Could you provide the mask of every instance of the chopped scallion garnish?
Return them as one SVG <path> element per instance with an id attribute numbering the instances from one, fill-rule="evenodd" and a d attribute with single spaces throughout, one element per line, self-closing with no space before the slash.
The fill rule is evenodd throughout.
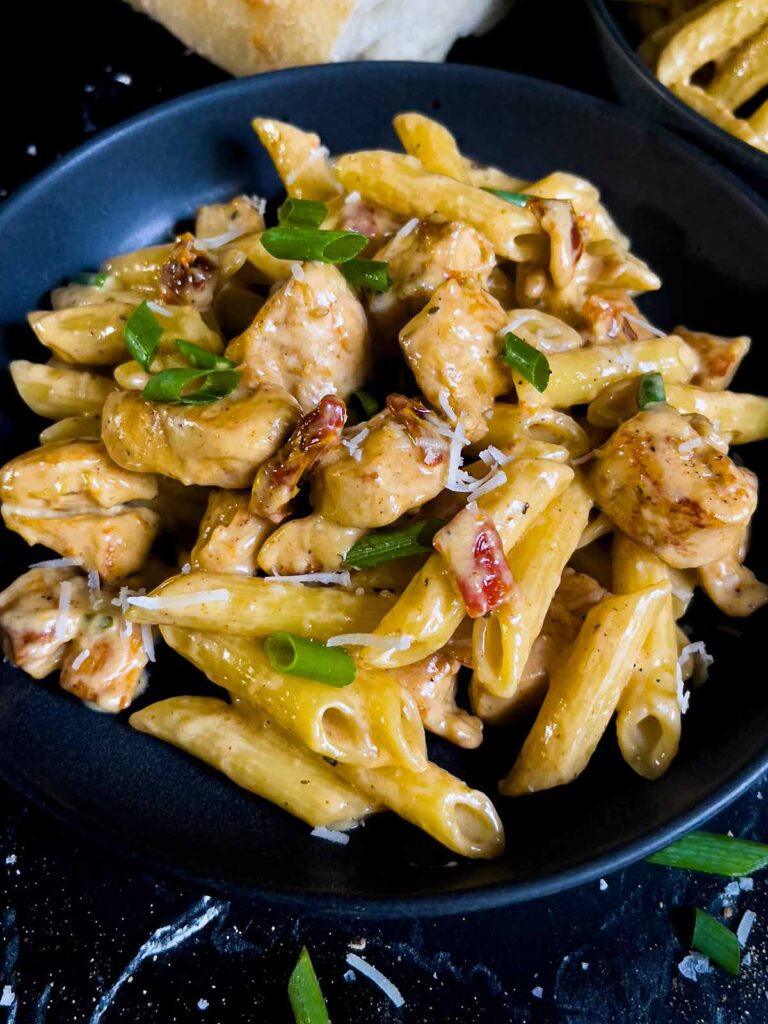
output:
<path id="1" fill-rule="evenodd" d="M 484 187 L 482 190 L 494 195 L 499 198 L 516 206 L 521 207 L 526 207 L 531 200 L 536 198 L 526 194 L 514 192 L 506 190 L 496 189 Z"/>
<path id="2" fill-rule="evenodd" d="M 752 874 L 768 865 L 768 845 L 725 835 L 696 830 L 647 858 L 649 863 L 733 877 L 743 877 Z"/>
<path id="3" fill-rule="evenodd" d="M 361 259 L 353 259 L 342 264 L 340 268 L 347 280 L 355 286 L 378 292 L 386 292 L 391 286 L 389 274 L 389 264 L 384 261 Z"/>
<path id="4" fill-rule="evenodd" d="M 345 557 L 346 564 L 358 569 L 375 567 L 380 564 L 412 555 L 430 552 L 433 537 L 445 524 L 442 520 L 434 518 L 423 520 L 417 520 L 403 527 L 373 532 L 360 539 L 350 548 Z"/>
<path id="5" fill-rule="evenodd" d="M 704 955 L 728 972 L 733 975 L 738 975 L 740 964 L 740 949 L 737 936 L 720 922 L 697 907 L 694 911 L 694 923 L 693 932 L 690 943 L 690 948 Z"/>
<path id="6" fill-rule="evenodd" d="M 234 369 L 234 365 L 232 361 L 194 344 L 182 339 L 175 340 L 176 346 L 192 366 L 199 369 L 212 370 Z"/>
<path id="7" fill-rule="evenodd" d="M 237 386 L 242 375 L 238 372 L 230 369 L 208 371 L 204 369 L 170 368 L 152 376 L 142 391 L 142 397 L 150 401 L 188 404 L 192 405 L 205 404 L 220 400 L 230 394 Z M 188 390 L 189 386 L 199 380 L 200 386 L 192 391 Z"/>
<path id="8" fill-rule="evenodd" d="M 323 995 L 307 949 L 303 947 L 297 962 L 290 976 L 288 984 L 288 994 L 294 1016 L 295 1024 L 329 1024 L 329 1016 Z"/>
<path id="9" fill-rule="evenodd" d="M 274 258 L 296 261 L 315 261 L 329 263 L 343 263 L 356 257 L 369 243 L 367 236 L 355 232 L 318 230 L 298 227 L 277 227 L 266 230 L 261 236 L 262 245 Z"/>
<path id="10" fill-rule="evenodd" d="M 666 396 L 664 382 L 662 375 L 657 372 L 649 372 L 641 376 L 638 382 L 637 391 L 637 405 L 640 410 L 644 410 L 654 405 L 666 402 Z"/>
<path id="11" fill-rule="evenodd" d="M 313 680 L 336 687 L 345 687 L 355 680 L 356 670 L 355 663 L 351 656 L 337 648 L 331 648 L 303 637 L 286 632 L 277 632 L 269 636 L 265 642 L 265 648 L 270 664 L 276 671 Z"/>
<path id="12" fill-rule="evenodd" d="M 73 275 L 70 283 L 90 286 L 99 288 L 104 285 L 108 277 L 107 272 L 94 272 L 92 273 L 84 272 Z"/>
<path id="13" fill-rule="evenodd" d="M 514 333 L 509 332 L 504 335 L 502 346 L 501 356 L 509 366 L 520 374 L 540 392 L 545 392 L 551 375 L 551 369 L 546 356 Z"/>
<path id="14" fill-rule="evenodd" d="M 365 418 L 369 419 L 382 409 L 382 405 L 375 396 L 365 389 L 357 389 L 351 395 L 357 402 Z"/>
<path id="15" fill-rule="evenodd" d="M 321 202 L 299 199 L 292 197 L 288 197 L 277 211 L 278 221 L 281 226 L 287 227 L 318 228 L 327 215 L 327 206 Z"/>
<path id="16" fill-rule="evenodd" d="M 141 366 L 144 370 L 149 371 L 152 363 L 157 353 L 163 332 L 163 328 L 144 300 L 134 311 L 125 323 L 124 332 L 124 338 L 126 346 L 133 357 Z"/>

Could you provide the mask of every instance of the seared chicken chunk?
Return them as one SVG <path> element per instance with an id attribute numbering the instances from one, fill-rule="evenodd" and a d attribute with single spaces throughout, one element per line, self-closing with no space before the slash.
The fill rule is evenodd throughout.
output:
<path id="1" fill-rule="evenodd" d="M 314 513 L 306 517 L 291 520 L 281 525 L 266 541 L 259 552 L 258 561 L 259 567 L 269 575 L 295 575 L 340 569 L 347 552 L 358 539 L 363 536 L 365 530 L 355 527 L 343 526 Z"/>
<path id="2" fill-rule="evenodd" d="M 435 289 L 449 279 L 472 280 L 481 285 L 486 285 L 495 266 L 495 255 L 491 243 L 473 227 L 460 222 L 437 224 L 422 221 L 409 233 L 396 235 L 375 255 L 375 259 L 388 262 L 392 287 L 385 293 L 372 297 L 369 305 L 372 318 L 381 336 L 394 336 L 425 304 Z"/>
<path id="3" fill-rule="evenodd" d="M 701 417 L 685 417 L 663 404 L 640 413 L 621 425 L 597 453 L 591 476 L 599 506 L 621 530 L 638 543 L 646 545 L 674 568 L 694 568 L 726 556 L 753 514 L 758 496 L 755 475 L 736 466 L 724 451 L 717 435 L 704 433 L 709 424 Z"/>
<path id="4" fill-rule="evenodd" d="M 116 712 L 126 708 L 141 689 L 143 672 L 148 659 L 140 630 L 127 624 L 119 608 L 115 606 L 117 590 L 105 586 L 96 594 L 89 590 L 84 576 L 76 569 L 53 569 L 37 568 L 25 573 L 0 594 L 0 632 L 6 657 L 33 678 L 40 679 L 61 667 L 60 686 L 103 711 Z"/>
<path id="5" fill-rule="evenodd" d="M 102 428 L 104 443 L 112 458 L 120 465 L 136 471 L 154 472 L 175 478 L 185 484 L 196 484 L 228 488 L 245 488 L 252 484 L 257 468 L 278 449 L 300 416 L 294 400 L 280 387 L 265 385 L 252 392 L 240 390 L 221 400 L 205 405 L 164 404 L 147 401 L 135 392 L 115 392 L 104 406 Z"/>
<path id="6" fill-rule="evenodd" d="M 415 700 L 424 725 L 430 731 L 465 749 L 473 749 L 479 746 L 482 740 L 482 721 L 459 707 L 456 702 L 457 678 L 462 663 L 440 651 L 421 661 L 389 672 L 411 693 Z"/>
<path id="7" fill-rule="evenodd" d="M 410 510 L 419 508 L 444 488 L 448 465 L 448 441 L 437 429 L 429 411 L 418 403 L 396 396 L 390 396 L 389 403 L 397 399 L 395 411 L 391 406 L 374 417 L 356 433 L 357 445 L 353 452 L 344 447 L 334 450 L 315 471 L 312 482 L 311 501 L 316 512 L 344 526 L 372 529 L 390 524 Z"/>
<path id="8" fill-rule="evenodd" d="M 713 390 L 722 390 L 728 387 L 733 379 L 743 359 L 749 351 L 751 342 L 749 337 L 743 336 L 727 338 L 708 333 L 692 331 L 682 326 L 678 326 L 673 331 L 697 351 L 700 357 L 700 368 L 691 380 L 691 384 Z"/>
<path id="9" fill-rule="evenodd" d="M 436 409 L 443 409 L 446 399 L 456 416 L 460 418 L 470 441 L 479 441 L 489 429 L 484 414 L 490 410 L 496 398 L 511 389 L 511 376 L 499 356 L 500 343 L 497 336 L 508 320 L 508 316 L 496 300 L 476 284 L 449 280 L 436 289 L 426 307 L 400 331 L 400 345 L 421 392 Z"/>
<path id="10" fill-rule="evenodd" d="M 303 267 L 299 279 L 292 277 L 280 286 L 267 300 L 248 329 L 228 346 L 226 355 L 243 369 L 246 382 L 251 385 L 269 382 L 281 386 L 297 399 L 303 410 L 310 411 L 327 394 L 335 394 L 345 399 L 366 380 L 371 366 L 368 327 L 364 310 L 356 294 L 335 266 L 308 262 Z"/>
<path id="11" fill-rule="evenodd" d="M 323 223 L 323 229 L 352 231 L 365 235 L 370 239 L 371 246 L 378 248 L 398 231 L 404 221 L 388 210 L 372 202 L 349 196 L 345 199 L 335 200 L 332 206 L 337 204 L 337 208 L 329 210 L 329 215 Z"/>
<path id="12" fill-rule="evenodd" d="M 190 560 L 192 567 L 197 570 L 255 575 L 257 568 L 257 557 L 263 543 L 275 527 L 269 520 L 249 512 L 249 494 L 245 491 L 232 491 L 215 489 L 210 492 L 207 508 L 200 526 L 199 538 L 192 550 Z"/>
<path id="13" fill-rule="evenodd" d="M 127 503 L 154 499 L 158 492 L 156 479 L 148 474 L 128 472 L 113 462 L 102 443 L 97 441 L 60 441 L 21 455 L 7 464 L 0 475 L 3 517 L 7 526 L 20 534 L 29 544 L 42 543 L 65 557 L 77 557 L 85 567 L 97 570 L 104 579 L 114 580 L 133 572 L 142 566 L 160 527 L 160 517 L 147 507 L 133 507 Z"/>

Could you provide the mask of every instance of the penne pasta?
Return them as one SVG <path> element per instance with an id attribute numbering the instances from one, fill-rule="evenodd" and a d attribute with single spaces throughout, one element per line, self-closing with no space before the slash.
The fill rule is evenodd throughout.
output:
<path id="1" fill-rule="evenodd" d="M 424 731 L 415 700 L 393 680 L 381 672 L 360 670 L 352 684 L 339 688 L 309 679 L 285 675 L 272 668 L 261 641 L 206 631 L 192 631 L 165 626 L 160 630 L 167 643 L 204 673 L 212 682 L 257 707 L 316 753 L 346 763 L 370 767 L 405 766 L 417 774 L 426 766 L 426 748 Z"/>
<path id="2" fill-rule="evenodd" d="M 422 114 L 413 112 L 396 115 L 393 121 L 393 125 L 406 153 L 418 159 L 426 171 L 446 176 L 465 183 L 469 181 L 467 162 L 461 155 L 454 137 L 444 126 Z"/>
<path id="3" fill-rule="evenodd" d="M 319 137 L 313 133 L 307 132 L 281 121 L 265 118 L 255 118 L 251 125 L 271 158 L 288 194 L 306 200 L 326 200 L 336 195 L 340 190 L 328 162 L 328 151 L 321 146 Z"/>
<path id="4" fill-rule="evenodd" d="M 56 420 L 81 416 L 99 417 L 108 396 L 117 389 L 115 383 L 107 378 L 85 370 L 55 367 L 16 359 L 9 367 L 14 384 L 22 400 L 36 413 L 45 418 Z"/>
<path id="5" fill-rule="evenodd" d="M 620 749 L 625 760 L 638 774 L 650 779 L 659 778 L 668 768 L 678 751 L 681 726 L 681 712 L 678 679 L 678 653 L 673 598 L 671 591 L 663 600 L 617 706 L 616 730 Z M 659 558 L 618 532 L 613 540 L 613 589 L 618 594 L 631 594 L 649 586 L 671 582 L 669 569 Z"/>
<path id="6" fill-rule="evenodd" d="M 650 629 L 669 590 L 669 583 L 652 585 L 632 594 L 608 597 L 589 612 L 570 655 L 553 674 L 544 702 L 511 772 L 500 784 L 501 795 L 514 796 L 552 788 L 572 781 L 584 770 L 616 707 Z"/>
<path id="7" fill-rule="evenodd" d="M 274 632 L 286 631 L 319 640 L 350 632 L 369 632 L 393 606 L 393 599 L 382 594 L 359 594 L 337 588 L 304 586 L 300 584 L 223 573 L 193 572 L 172 577 L 149 595 L 149 599 L 132 608 L 129 617 L 132 621 L 180 626 L 190 629 L 206 629 L 238 636 L 264 637 Z M 217 595 L 209 600 L 212 591 Z"/>
<path id="8" fill-rule="evenodd" d="M 223 773 L 239 786 L 268 800 L 314 827 L 345 829 L 353 827 L 377 810 L 377 804 L 343 779 L 327 762 L 304 747 L 266 718 L 246 713 L 216 697 L 170 697 L 132 714 L 129 721 L 133 728 L 179 747 Z"/>

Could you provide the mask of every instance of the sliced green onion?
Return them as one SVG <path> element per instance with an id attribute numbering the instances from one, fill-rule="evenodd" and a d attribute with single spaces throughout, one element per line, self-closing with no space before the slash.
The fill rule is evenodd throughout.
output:
<path id="1" fill-rule="evenodd" d="M 308 228 L 277 227 L 266 230 L 261 236 L 262 245 L 275 258 L 296 261 L 315 261 L 329 263 L 343 263 L 356 257 L 369 243 L 367 236 L 354 232 L 317 230 Z"/>
<path id="2" fill-rule="evenodd" d="M 350 684 L 355 680 L 356 668 L 354 660 L 345 652 L 337 648 L 330 648 L 303 637 L 286 632 L 277 632 L 269 636 L 265 642 L 265 648 L 270 664 L 275 671 L 310 679 L 339 688 Z"/>
<path id="3" fill-rule="evenodd" d="M 353 259 L 342 264 L 340 269 L 348 281 L 353 285 L 378 292 L 385 292 L 390 289 L 391 285 L 389 274 L 389 264 L 384 261 L 361 259 Z"/>
<path id="4" fill-rule="evenodd" d="M 768 865 L 768 845 L 734 837 L 696 830 L 647 858 L 649 863 L 733 877 L 741 877 L 752 874 Z"/>
<path id="5" fill-rule="evenodd" d="M 325 1001 L 307 949 L 303 947 L 297 962 L 290 976 L 288 984 L 288 994 L 294 1016 L 295 1024 L 329 1024 L 329 1017 Z"/>
<path id="6" fill-rule="evenodd" d="M 638 382 L 637 391 L 637 405 L 640 410 L 644 410 L 653 405 L 666 402 L 666 397 L 664 381 L 662 375 L 657 372 L 649 372 L 641 376 Z"/>
<path id="7" fill-rule="evenodd" d="M 510 366 L 514 370 L 519 373 L 540 392 L 545 392 L 551 375 L 551 369 L 546 356 L 514 333 L 509 332 L 504 335 L 501 356 Z"/>
<path id="8" fill-rule="evenodd" d="M 92 273 L 84 272 L 73 275 L 70 283 L 77 284 L 86 285 L 99 288 L 103 286 L 109 275 L 105 272 L 96 272 Z"/>
<path id="9" fill-rule="evenodd" d="M 482 190 L 494 195 L 499 198 L 516 206 L 521 207 L 526 207 L 531 200 L 536 198 L 527 194 L 498 189 L 488 188 L 484 187 Z"/>
<path id="10" fill-rule="evenodd" d="M 126 346 L 133 357 L 141 365 L 144 370 L 149 371 L 158 349 L 163 332 L 163 328 L 144 300 L 134 311 L 126 322 L 124 330 L 124 338 Z"/>
<path id="11" fill-rule="evenodd" d="M 445 523 L 436 517 L 424 520 L 417 520 L 403 527 L 370 533 L 359 540 L 350 548 L 345 557 L 346 564 L 354 568 L 371 568 L 383 563 L 430 551 L 433 537 Z"/>
<path id="12" fill-rule="evenodd" d="M 232 361 L 194 344 L 182 339 L 176 339 L 175 345 L 193 367 L 208 370 L 216 370 L 233 369 L 235 365 Z"/>
<path id="13" fill-rule="evenodd" d="M 355 398 L 360 407 L 365 418 L 369 419 L 377 413 L 383 407 L 377 398 L 368 391 L 364 389 L 358 389 L 350 395 Z"/>
<path id="14" fill-rule="evenodd" d="M 212 371 L 182 368 L 170 368 L 152 376 L 142 391 L 142 397 L 148 400 L 158 402 L 176 402 L 184 404 L 207 404 L 224 398 L 237 387 L 241 374 L 233 370 L 216 370 Z M 186 389 L 196 381 L 202 381 L 201 386 L 189 393 Z"/>
<path id="15" fill-rule="evenodd" d="M 289 227 L 318 228 L 327 215 L 327 206 L 321 202 L 298 199 L 293 197 L 288 197 L 277 211 L 278 221 L 281 226 Z"/>
<path id="16" fill-rule="evenodd" d="M 689 948 L 705 955 L 732 975 L 738 975 L 740 964 L 740 949 L 737 935 L 710 915 L 696 907 L 694 911 L 694 926 Z"/>

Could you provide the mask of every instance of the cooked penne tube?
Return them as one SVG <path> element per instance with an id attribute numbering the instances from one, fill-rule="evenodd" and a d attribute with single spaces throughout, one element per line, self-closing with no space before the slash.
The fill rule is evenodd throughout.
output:
<path id="1" fill-rule="evenodd" d="M 503 826 L 491 800 L 484 793 L 470 788 L 462 781 L 430 761 L 422 772 L 413 772 L 403 768 L 368 769 L 341 763 L 334 769 L 361 791 L 413 824 L 456 853 L 469 858 L 491 859 L 503 854 L 505 843 Z"/>
<path id="2" fill-rule="evenodd" d="M 77 416 L 99 416 L 108 395 L 117 389 L 116 384 L 108 378 L 83 370 L 68 369 L 20 360 L 14 360 L 9 367 L 13 381 L 22 400 L 37 414 L 48 419 L 57 420 Z"/>
<path id="3" fill-rule="evenodd" d="M 638 774 L 650 779 L 658 778 L 667 770 L 678 751 L 681 726 L 681 710 L 678 689 L 678 654 L 673 597 L 671 591 L 663 600 L 626 685 L 618 702 L 616 726 L 619 745 L 624 759 Z M 613 541 L 613 589 L 618 594 L 630 594 L 649 586 L 670 582 L 670 571 L 659 557 L 618 532 Z"/>
<path id="4" fill-rule="evenodd" d="M 614 531 L 614 527 L 610 520 L 604 514 L 600 513 L 586 525 L 577 545 L 576 550 L 586 547 L 603 537 Z"/>
<path id="5" fill-rule="evenodd" d="M 665 46 L 659 56 L 656 71 L 661 82 L 668 86 L 679 83 L 686 83 L 697 69 L 741 43 L 762 27 L 766 19 L 766 10 L 764 0 L 722 0 L 707 7 L 676 32 Z"/>
<path id="6" fill-rule="evenodd" d="M 347 782 L 321 757 L 314 754 L 266 718 L 244 713 L 237 708 L 217 698 L 182 696 L 166 699 L 132 714 L 129 721 L 133 728 L 177 746 L 222 772 L 239 786 L 268 800 L 314 827 L 343 829 L 352 827 L 378 809 L 376 804 Z"/>
<path id="7" fill-rule="evenodd" d="M 236 638 L 213 632 L 193 631 L 164 626 L 161 631 L 166 642 L 208 676 L 211 681 L 259 708 L 316 753 L 347 763 L 376 767 L 400 765 L 419 773 L 426 766 L 426 747 L 424 731 L 415 701 L 398 683 L 381 672 L 359 669 L 353 684 L 339 688 L 313 680 L 283 674 L 272 668 L 260 641 L 242 637 Z"/>
<path id="8" fill-rule="evenodd" d="M 570 655 L 553 674 L 548 691 L 534 724 L 510 773 L 500 784 L 500 793 L 508 796 L 521 795 L 555 787 L 572 781 L 584 770 L 612 716 L 650 629 L 669 591 L 669 583 L 653 585 L 633 594 L 608 597 L 589 612 Z"/>
<path id="9" fill-rule="evenodd" d="M 689 106 L 727 132 L 745 142 L 758 148 L 762 148 L 760 136 L 751 125 L 749 121 L 736 117 L 731 111 L 716 99 L 710 96 L 702 89 L 695 85 L 691 85 L 681 82 L 673 82 L 669 87 L 674 94 Z"/>
<path id="10" fill-rule="evenodd" d="M 382 668 L 393 668 L 419 661 L 443 647 L 454 633 L 465 615 L 465 605 L 454 586 L 441 556 L 435 553 L 429 559 L 374 631 L 375 635 L 396 639 L 404 636 L 413 638 L 407 649 L 367 647 L 362 650 L 361 657 L 365 663 Z M 476 503 L 494 522 L 505 552 L 513 548 L 549 503 L 566 488 L 573 478 L 573 470 L 559 462 L 537 459 L 521 459 L 504 466 L 505 484 L 481 496 Z"/>
<path id="11" fill-rule="evenodd" d="M 643 373 L 658 372 L 670 383 L 687 382 L 696 371 L 698 359 L 694 350 L 676 335 L 628 342 L 589 346 L 584 348 L 549 355 L 551 377 L 545 392 L 540 394 L 518 374 L 512 374 L 520 403 L 565 407 L 591 402 L 612 382 Z"/>
<path id="12" fill-rule="evenodd" d="M 288 194 L 301 199 L 321 201 L 331 198 L 339 193 L 340 189 L 327 160 L 328 152 L 320 143 L 319 137 L 314 133 L 306 132 L 282 121 L 266 118 L 256 118 L 250 123 L 271 158 Z"/>
<path id="13" fill-rule="evenodd" d="M 493 445 L 503 450 L 525 438 L 559 447 L 559 452 L 553 449 L 547 456 L 542 452 L 540 456 L 560 459 L 577 458 L 586 454 L 590 448 L 590 441 L 582 427 L 568 413 L 543 405 L 510 404 L 497 401 L 487 417 L 488 431 L 482 442 L 482 446 Z"/>
<path id="14" fill-rule="evenodd" d="M 744 444 L 768 438 L 768 398 L 758 395 L 728 391 L 709 391 L 686 384 L 670 384 L 667 388 L 667 402 L 683 414 L 696 413 L 704 416 L 712 422 L 717 432 L 732 444 Z"/>
<path id="15" fill-rule="evenodd" d="M 63 440 L 86 439 L 101 439 L 101 421 L 99 416 L 71 416 L 55 422 L 41 431 L 39 435 L 40 443 L 44 445 Z"/>
<path id="16" fill-rule="evenodd" d="M 592 503 L 582 480 L 577 478 L 557 497 L 552 500 L 507 557 L 516 586 L 511 598 L 488 616 L 474 620 L 473 640 L 474 678 L 488 692 L 499 697 L 511 697 L 519 687 L 535 640 L 540 633 L 548 609 L 561 580 L 562 573 L 586 526 Z"/>
<path id="17" fill-rule="evenodd" d="M 349 632 L 370 632 L 393 606 L 393 598 L 378 594 L 359 594 L 335 588 L 307 587 L 300 584 L 220 573 L 195 572 L 172 577 L 132 608 L 129 617 L 132 621 L 181 626 L 190 629 L 208 629 L 233 635 L 263 637 L 277 631 L 287 631 L 318 640 Z"/>
<path id="18" fill-rule="evenodd" d="M 596 241 L 607 237 L 625 248 L 629 247 L 629 240 L 622 234 L 606 209 L 600 202 L 600 193 L 592 183 L 581 177 L 563 171 L 556 171 L 540 179 L 517 190 L 525 193 L 544 198 L 553 198 L 569 200 L 572 204 L 581 224 L 587 223 L 590 231 L 590 238 Z"/>
<path id="19" fill-rule="evenodd" d="M 341 157 L 335 164 L 336 175 L 349 192 L 357 191 L 364 197 L 406 217 L 428 218 L 436 214 L 446 220 L 461 220 L 473 226 L 490 240 L 499 256 L 516 261 L 526 260 L 539 255 L 542 250 L 541 232 L 537 219 L 530 211 L 506 202 L 491 194 L 444 176 L 426 172 L 414 158 L 383 151 L 362 151 Z"/>
<path id="20" fill-rule="evenodd" d="M 707 86 L 707 93 L 734 111 L 768 84 L 768 19 L 761 29 L 741 46 L 733 48 L 724 59 L 719 62 L 711 82 Z"/>
<path id="21" fill-rule="evenodd" d="M 446 176 L 461 182 L 469 182 L 467 163 L 459 151 L 455 138 L 447 128 L 430 118 L 415 112 L 396 115 L 393 120 L 393 125 L 403 147 L 408 154 L 419 159 L 426 171 Z"/>

